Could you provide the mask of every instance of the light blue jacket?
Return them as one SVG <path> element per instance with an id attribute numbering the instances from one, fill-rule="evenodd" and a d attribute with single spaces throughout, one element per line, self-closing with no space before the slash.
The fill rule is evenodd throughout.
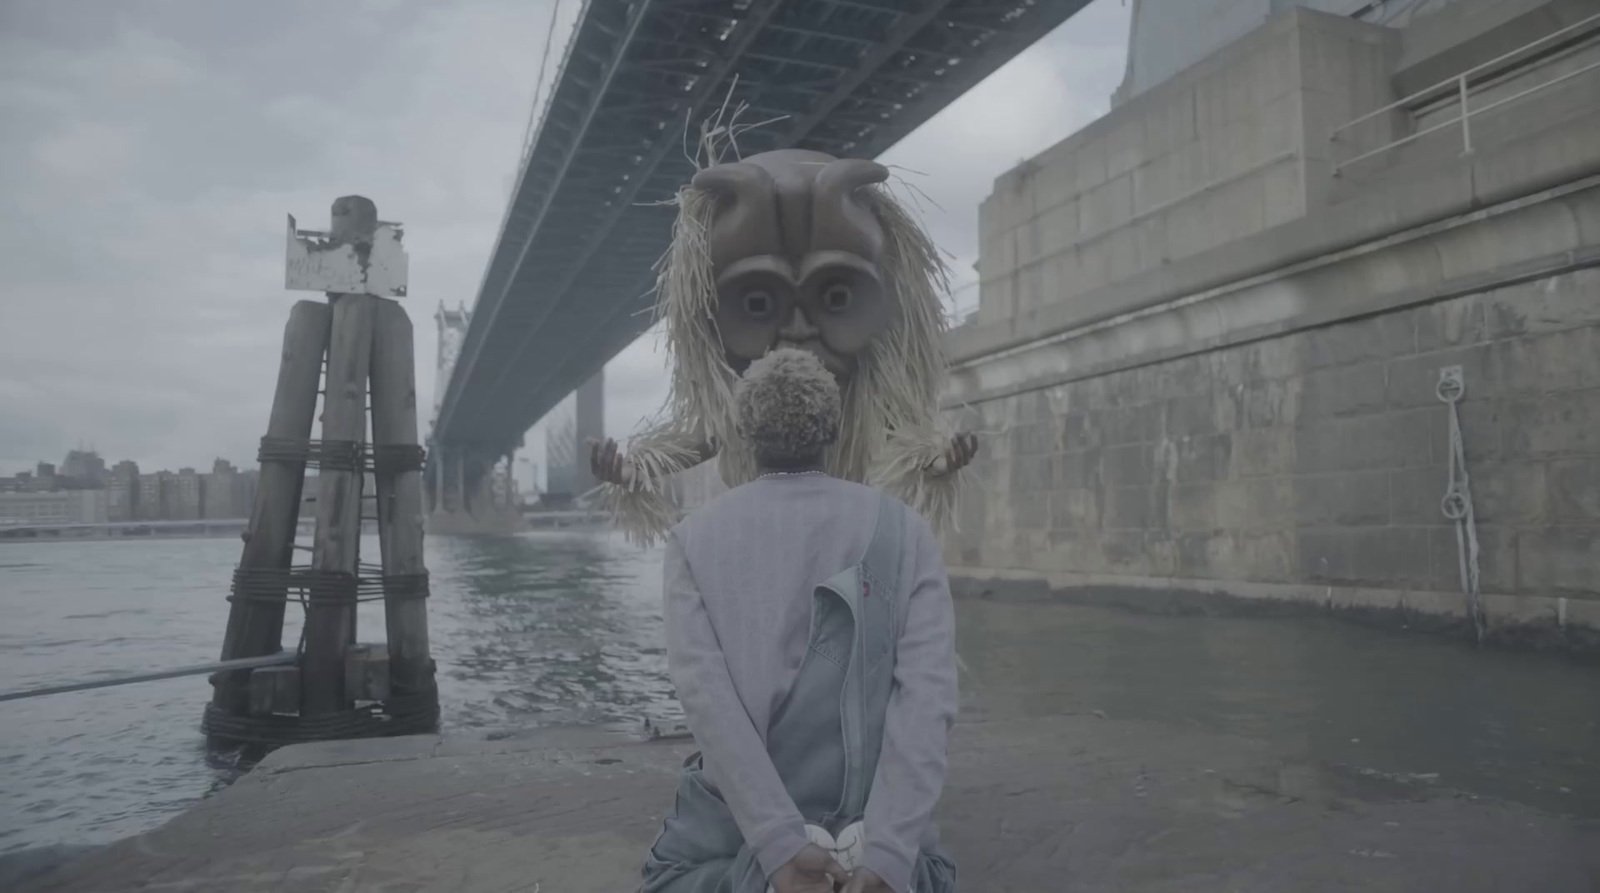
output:
<path id="1" fill-rule="evenodd" d="M 769 875 L 806 845 L 805 823 L 819 824 L 834 833 L 861 819 L 866 840 L 863 862 L 899 893 L 946 893 L 954 888 L 954 866 L 941 848 L 930 816 L 944 783 L 946 739 L 956 708 L 953 609 L 937 542 L 927 524 L 899 502 L 867 487 L 820 475 L 762 478 L 724 494 L 680 524 L 667 544 L 666 613 L 670 667 L 677 690 L 702 751 L 686 761 L 675 803 L 643 869 L 646 893 L 763 893 Z"/>

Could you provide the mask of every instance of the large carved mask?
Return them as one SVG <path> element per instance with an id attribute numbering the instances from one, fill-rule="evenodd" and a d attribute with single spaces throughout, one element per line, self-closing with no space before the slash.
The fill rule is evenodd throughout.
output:
<path id="1" fill-rule="evenodd" d="M 813 351 L 841 379 L 849 376 L 873 339 L 894 325 L 897 310 L 891 283 L 885 283 L 881 263 L 885 232 L 862 194 L 862 188 L 885 181 L 889 172 L 882 165 L 863 159 L 842 159 L 806 150 L 779 150 L 704 169 L 695 176 L 692 185 L 718 197 L 708 236 L 717 292 L 716 321 L 729 364 L 739 371 L 774 347 L 787 346 Z"/>

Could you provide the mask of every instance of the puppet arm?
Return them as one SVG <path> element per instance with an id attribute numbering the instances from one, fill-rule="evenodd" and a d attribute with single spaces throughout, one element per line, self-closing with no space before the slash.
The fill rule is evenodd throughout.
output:
<path id="1" fill-rule="evenodd" d="M 660 541 L 677 519 L 677 510 L 668 493 L 668 481 L 672 475 L 699 465 L 716 455 L 716 447 L 704 439 L 668 426 L 651 429 L 630 442 L 627 456 L 618 453 L 614 442 L 594 446 L 591 461 L 595 476 L 601 480 L 602 496 L 609 512 L 631 542 L 648 547 Z"/>
<path id="2" fill-rule="evenodd" d="M 970 434 L 953 434 L 937 424 L 900 427 L 889 431 L 886 443 L 876 460 L 870 477 L 873 484 L 905 502 L 925 518 L 937 533 L 952 529 L 960 484 L 959 472 L 976 453 L 976 437 Z"/>

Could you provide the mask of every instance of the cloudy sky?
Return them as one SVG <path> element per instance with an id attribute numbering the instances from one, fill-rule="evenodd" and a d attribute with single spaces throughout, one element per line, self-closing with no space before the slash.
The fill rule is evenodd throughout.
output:
<path id="1" fill-rule="evenodd" d="M 287 309 L 301 295 L 283 290 L 283 215 L 293 212 L 303 227 L 324 227 L 331 198 L 355 192 L 374 198 L 384 219 L 403 221 L 411 263 L 409 309 L 415 324 L 419 398 L 432 406 L 436 339 L 432 314 L 438 301 L 472 303 L 500 221 L 539 75 L 540 53 L 553 12 L 557 12 L 551 78 L 579 3 L 550 0 L 361 0 L 332 4 L 305 0 L 0 0 L 0 244 L 0 475 L 59 460 L 75 445 L 93 445 L 110 461 L 132 457 L 144 468 L 208 467 L 215 456 L 250 464 L 267 416 Z M 1124 69 L 1127 0 L 1099 0 L 919 129 L 880 160 L 921 173 L 913 179 L 937 203 L 925 220 L 966 284 L 977 254 L 976 211 L 996 176 L 1103 114 Z M 608 366 L 607 430 L 626 433 L 663 398 L 660 345 L 648 334 Z M 956 305 L 975 304 L 976 286 L 957 288 Z M 542 435 L 527 438 L 534 462 L 542 458 Z"/>

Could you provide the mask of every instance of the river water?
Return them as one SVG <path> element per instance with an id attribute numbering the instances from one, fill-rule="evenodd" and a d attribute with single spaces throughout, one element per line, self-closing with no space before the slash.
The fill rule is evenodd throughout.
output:
<path id="1" fill-rule="evenodd" d="M 543 724 L 652 721 L 670 725 L 682 721 L 665 673 L 658 582 L 659 555 L 640 552 L 610 535 L 550 532 L 503 539 L 427 538 L 425 559 L 431 573 L 430 628 L 445 730 L 493 730 Z M 217 658 L 227 614 L 226 589 L 239 555 L 239 540 L 222 538 L 0 543 L 0 689 L 23 689 L 81 679 L 203 663 Z M 97 844 L 142 831 L 233 780 L 235 768 L 208 760 L 197 724 L 210 689 L 203 675 L 0 704 L 0 853 L 45 844 Z M 358 639 L 383 640 L 381 604 L 361 605 Z M 301 617 L 290 610 L 283 641 L 297 641 Z M 378 542 L 370 536 L 361 543 L 365 560 L 377 560 Z"/>
<path id="2" fill-rule="evenodd" d="M 1271 742 L 1298 762 L 1349 777 L 1399 780 L 1472 796 L 1522 802 L 1555 813 L 1600 819 L 1600 667 L 1557 656 L 1496 651 L 1400 632 L 1380 632 L 1326 620 L 1151 617 L 1084 607 L 963 600 L 957 610 L 964 714 L 968 719 L 1086 713 L 1217 731 Z M 540 724 L 682 722 L 665 671 L 659 603 L 659 553 L 639 552 L 609 534 L 548 532 L 501 539 L 428 538 L 426 560 L 432 576 L 430 623 L 446 732 L 477 734 Z M 223 596 L 240 548 L 234 539 L 0 543 L 0 689 L 26 688 L 107 673 L 138 672 L 213 660 L 218 651 L 227 611 Z M 210 687 L 197 677 L 0 704 L 0 854 L 46 844 L 98 844 L 147 829 L 233 780 L 236 768 L 208 760 L 197 724 Z M 382 640 L 381 606 L 362 605 L 360 638 Z M 375 560 L 378 544 L 368 538 L 362 553 Z M 284 640 L 299 636 L 295 617 Z"/>

